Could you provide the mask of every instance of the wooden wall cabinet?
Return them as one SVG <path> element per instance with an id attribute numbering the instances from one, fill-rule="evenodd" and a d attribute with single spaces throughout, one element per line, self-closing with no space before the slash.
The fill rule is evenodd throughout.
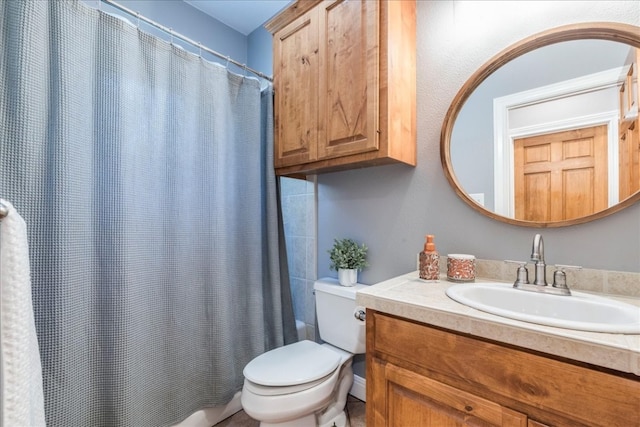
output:
<path id="1" fill-rule="evenodd" d="M 593 367 L 585 364 L 549 357 L 545 355 L 369 310 L 367 314 L 367 427 L 396 426 L 459 426 L 476 425 L 537 427 L 548 426 L 640 426 L 640 377 Z"/>
<path id="2" fill-rule="evenodd" d="M 275 114 L 275 135 L 274 166 L 278 175 L 309 174 L 398 162 L 416 166 L 416 89 L 415 0 L 370 1 L 364 0 L 299 0 L 264 25 L 273 35 Z"/>

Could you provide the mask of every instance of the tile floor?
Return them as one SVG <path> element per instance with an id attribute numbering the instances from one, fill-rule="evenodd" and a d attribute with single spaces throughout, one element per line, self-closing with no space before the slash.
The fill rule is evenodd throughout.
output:
<path id="1" fill-rule="evenodd" d="M 365 403 L 362 401 L 350 395 L 349 394 L 347 402 L 347 412 L 348 422 L 347 427 L 365 427 Z M 249 417 L 244 411 L 241 411 L 215 425 L 215 427 L 259 427 L 259 422 Z"/>

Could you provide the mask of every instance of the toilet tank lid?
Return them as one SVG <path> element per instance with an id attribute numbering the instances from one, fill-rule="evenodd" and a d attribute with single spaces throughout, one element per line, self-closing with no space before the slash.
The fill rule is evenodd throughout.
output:
<path id="1" fill-rule="evenodd" d="M 246 365 L 243 371 L 245 378 L 254 383 L 265 386 L 290 386 L 302 384 L 317 380 L 331 373 L 341 365 L 342 359 L 338 353 L 312 341 L 305 340 L 271 350 L 255 358 Z"/>
<path id="2" fill-rule="evenodd" d="M 349 287 L 341 286 L 337 279 L 331 278 L 325 278 L 317 280 L 314 284 L 314 290 L 328 293 L 355 300 L 356 292 L 360 290 L 368 288 L 368 285 L 360 284 L 358 283 L 353 286 Z"/>

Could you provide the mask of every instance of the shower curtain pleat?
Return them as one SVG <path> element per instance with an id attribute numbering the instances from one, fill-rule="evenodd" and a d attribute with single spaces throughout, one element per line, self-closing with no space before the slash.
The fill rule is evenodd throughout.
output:
<path id="1" fill-rule="evenodd" d="M 227 403 L 242 386 L 244 365 L 259 353 L 295 340 L 295 327 L 283 243 L 276 179 L 272 167 L 273 112 L 271 87 L 261 91 L 258 80 L 237 75 L 74 0 L 49 2 L 0 1 L 0 121 L 0 196 L 11 200 L 27 221 L 35 318 L 41 354 L 47 423 L 52 426 L 156 426 L 174 424 L 199 409 Z"/>

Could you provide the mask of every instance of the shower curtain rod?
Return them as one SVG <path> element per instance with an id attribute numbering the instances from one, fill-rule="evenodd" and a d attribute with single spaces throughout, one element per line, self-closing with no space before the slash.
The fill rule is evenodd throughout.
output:
<path id="1" fill-rule="evenodd" d="M 116 8 L 165 32 L 172 36 L 187 42 L 192 45 L 213 55 L 235 65 L 260 77 L 273 83 L 273 78 L 259 71 L 253 69 L 229 57 L 211 49 L 181 34 L 176 32 L 172 29 L 167 27 L 128 8 L 112 0 L 99 0 Z"/>

